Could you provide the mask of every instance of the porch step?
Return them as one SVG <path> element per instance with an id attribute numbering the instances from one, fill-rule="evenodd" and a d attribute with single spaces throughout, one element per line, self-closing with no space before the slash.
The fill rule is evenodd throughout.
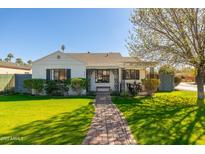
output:
<path id="1" fill-rule="evenodd" d="M 96 95 L 110 95 L 110 91 L 98 91 L 97 90 Z"/>
<path id="2" fill-rule="evenodd" d="M 110 92 L 97 92 L 96 97 L 96 104 L 108 104 L 112 103 L 111 99 Z"/>

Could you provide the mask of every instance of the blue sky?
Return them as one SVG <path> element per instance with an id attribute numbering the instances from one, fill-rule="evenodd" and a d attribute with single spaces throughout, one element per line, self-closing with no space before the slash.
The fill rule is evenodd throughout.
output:
<path id="1" fill-rule="evenodd" d="M 66 46 L 66 52 L 85 52 L 89 51 L 94 52 L 102 52 L 107 51 L 120 52 L 127 57 L 128 52 L 125 46 L 125 40 L 128 36 L 128 32 L 131 28 L 131 24 L 129 20 L 132 9 L 0 9 L 0 58 L 5 58 L 8 52 L 12 52 L 16 58 L 20 57 L 26 61 L 30 59 L 35 60 L 50 53 L 59 49 L 62 43 Z"/>

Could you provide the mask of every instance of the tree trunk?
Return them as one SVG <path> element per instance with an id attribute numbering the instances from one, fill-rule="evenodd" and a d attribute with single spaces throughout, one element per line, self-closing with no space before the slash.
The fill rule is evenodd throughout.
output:
<path id="1" fill-rule="evenodd" d="M 203 67 L 199 67 L 197 70 L 196 80 L 197 86 L 197 104 L 200 106 L 204 106 L 204 69 Z"/>

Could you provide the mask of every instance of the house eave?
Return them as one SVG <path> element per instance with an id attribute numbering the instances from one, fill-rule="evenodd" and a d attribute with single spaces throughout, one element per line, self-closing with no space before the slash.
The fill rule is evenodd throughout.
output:
<path id="1" fill-rule="evenodd" d="M 137 68 L 141 68 L 154 67 L 159 63 L 157 62 L 153 62 L 142 61 L 138 62 L 129 62 L 119 63 L 115 65 L 105 65 L 107 64 L 103 65 L 101 64 L 97 65 L 99 64 L 88 65 L 87 64 L 86 69 L 117 69 L 121 68 L 126 69 Z"/>
<path id="2" fill-rule="evenodd" d="M 86 66 L 86 69 L 118 69 L 119 67 L 120 66 L 108 65 L 110 66 L 106 65 L 102 65 L 100 66 L 94 65 L 92 66 Z"/>
<path id="3" fill-rule="evenodd" d="M 123 67 L 126 67 L 124 68 L 129 67 L 142 67 L 146 68 L 149 67 L 153 67 L 157 66 L 158 62 L 144 61 L 141 61 L 137 62 L 127 62 L 123 63 Z"/>

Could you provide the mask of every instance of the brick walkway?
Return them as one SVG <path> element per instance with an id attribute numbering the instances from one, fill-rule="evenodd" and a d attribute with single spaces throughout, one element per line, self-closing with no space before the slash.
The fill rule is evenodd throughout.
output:
<path id="1" fill-rule="evenodd" d="M 83 142 L 83 144 L 88 145 L 105 145 L 112 144 L 119 145 L 124 144 L 122 145 L 132 144 L 136 144 L 135 140 L 133 138 L 129 129 L 127 125 L 127 123 L 122 114 L 114 104 L 112 103 L 110 95 L 105 93 L 99 93 L 101 94 L 97 94 L 96 98 L 95 109 L 95 117 L 94 117 L 89 131 L 87 135 L 87 136 Z"/>

